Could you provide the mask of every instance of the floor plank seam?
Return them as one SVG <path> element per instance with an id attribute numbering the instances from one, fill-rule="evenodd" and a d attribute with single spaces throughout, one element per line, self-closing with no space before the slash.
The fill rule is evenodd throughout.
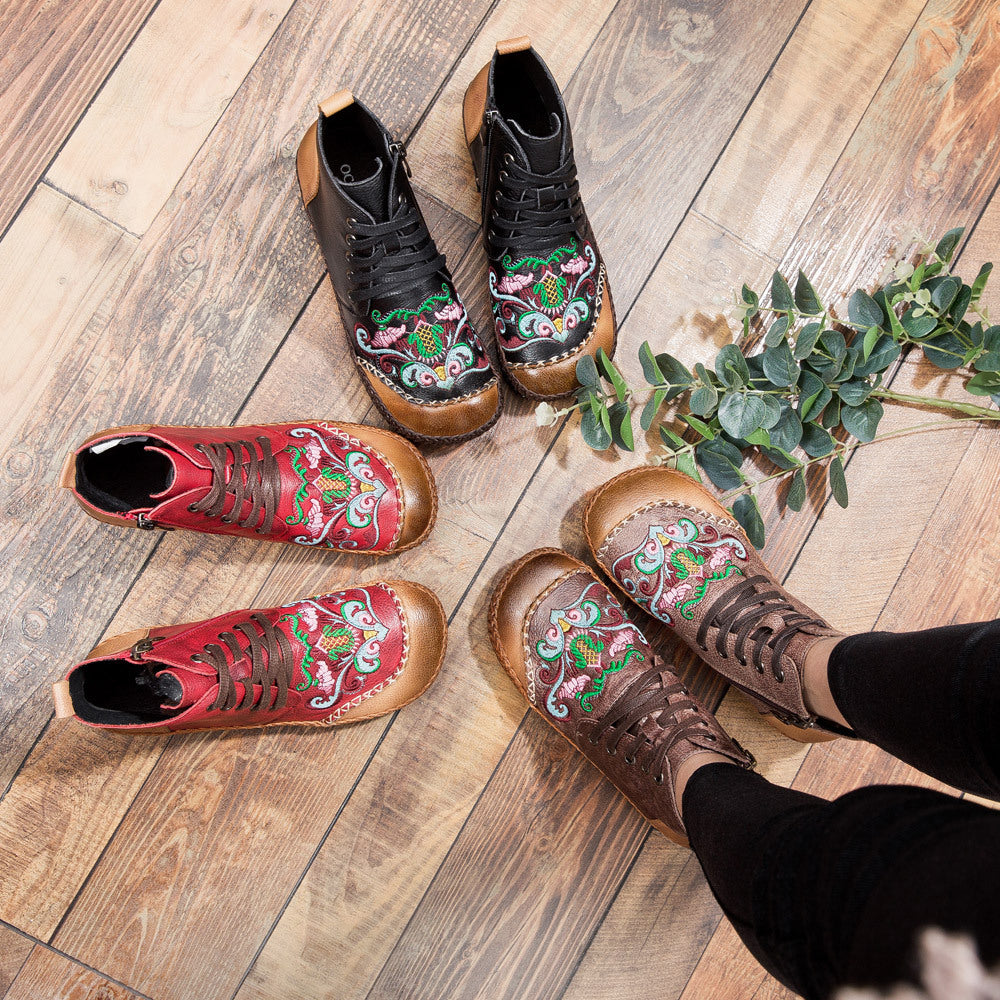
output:
<path id="1" fill-rule="evenodd" d="M 116 72 L 122 61 L 144 29 L 163 0 L 155 0 L 151 8 L 120 53 L 113 66 L 108 70 L 100 84 L 95 90 L 85 107 L 83 107 L 50 159 L 40 171 L 35 182 L 0 233 L 1 243 L 33 195 L 38 186 L 44 179 L 74 133 L 79 124 L 90 110 L 111 77 Z"/>
<path id="2" fill-rule="evenodd" d="M 61 188 L 46 177 L 43 177 L 33 190 L 37 191 L 38 187 L 46 187 L 62 196 L 74 204 L 110 225 L 124 235 L 130 236 L 137 240 L 141 240 L 142 235 L 126 228 L 97 209 Z"/>
<path id="3" fill-rule="evenodd" d="M 727 150 L 791 40 L 811 5 L 812 0 L 808 0 L 805 4 L 751 96 L 744 107 L 728 137 L 712 162 L 673 230 L 636 293 L 631 303 L 621 319 L 620 326 L 623 326 L 635 305 L 641 297 L 653 275 L 666 255 L 685 220 L 692 211 L 705 186 Z"/>
<path id="4" fill-rule="evenodd" d="M 51 952 L 65 959 L 112 984 L 127 990 L 141 1000 L 155 1000 L 153 998 L 134 987 L 107 974 L 76 957 L 48 943 L 40 942 L 38 946 Z"/>

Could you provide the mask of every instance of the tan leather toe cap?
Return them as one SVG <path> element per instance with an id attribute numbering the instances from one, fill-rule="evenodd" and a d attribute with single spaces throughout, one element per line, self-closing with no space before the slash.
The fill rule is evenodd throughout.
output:
<path id="1" fill-rule="evenodd" d="M 495 588 L 490 602 L 489 617 L 489 634 L 500 663 L 521 691 L 527 698 L 527 678 L 523 637 L 526 617 L 538 596 L 555 581 L 568 572 L 589 568 L 566 552 L 555 548 L 542 548 L 530 552 L 513 564 Z"/>
<path id="2" fill-rule="evenodd" d="M 354 722 L 372 718 L 394 711 L 410 703 L 426 691 L 440 671 L 447 645 L 447 619 L 440 601 L 432 591 L 418 583 L 402 580 L 388 580 L 380 584 L 394 592 L 400 602 L 407 631 L 406 653 L 402 672 L 393 682 L 346 714 L 344 722 Z"/>

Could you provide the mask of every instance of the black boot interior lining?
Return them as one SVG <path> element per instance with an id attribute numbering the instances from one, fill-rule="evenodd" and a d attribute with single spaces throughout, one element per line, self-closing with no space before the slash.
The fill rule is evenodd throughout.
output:
<path id="1" fill-rule="evenodd" d="M 321 119 L 319 130 L 319 145 L 327 166 L 335 179 L 349 183 L 363 181 L 372 176 L 378 168 L 377 158 L 383 154 L 384 143 L 381 134 L 364 110 L 355 102 L 328 118 Z"/>
<path id="2" fill-rule="evenodd" d="M 118 513 L 127 512 L 137 508 L 148 508 L 156 504 L 152 497 L 168 488 L 173 478 L 173 468 L 169 458 L 158 452 L 145 450 L 149 439 L 142 437 L 129 437 L 105 449 L 99 445 L 85 450 L 79 455 L 76 466 L 76 489 L 84 499 L 100 509 Z"/>
<path id="3" fill-rule="evenodd" d="M 494 72 L 494 94 L 498 110 L 504 118 L 515 120 L 527 134 L 542 137 L 550 135 L 553 129 L 552 114 L 559 114 L 559 106 L 554 92 L 552 83 L 532 52 L 524 51 L 510 54 L 498 59 Z"/>
<path id="4" fill-rule="evenodd" d="M 94 723 L 112 725 L 132 725 L 160 721 L 176 714 L 176 710 L 160 708 L 161 704 L 177 694 L 173 689 L 177 680 L 169 677 L 157 678 L 153 675 L 165 665 L 156 663 L 138 664 L 122 659 L 107 659 L 84 665 L 73 672 L 69 679 L 70 693 L 75 713 L 83 720 Z"/>

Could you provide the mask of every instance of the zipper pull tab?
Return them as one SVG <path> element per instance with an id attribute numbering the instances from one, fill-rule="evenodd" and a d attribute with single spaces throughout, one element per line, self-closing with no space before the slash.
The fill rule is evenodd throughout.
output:
<path id="1" fill-rule="evenodd" d="M 143 654 L 150 652 L 156 642 L 162 641 L 165 637 L 163 636 L 154 636 L 141 639 L 132 645 L 130 652 L 132 660 L 143 661 Z"/>
<path id="2" fill-rule="evenodd" d="M 390 152 L 397 156 L 402 163 L 405 171 L 408 178 L 412 178 L 412 172 L 407 160 L 405 147 L 402 142 L 395 140 L 389 144 L 389 148 Z"/>

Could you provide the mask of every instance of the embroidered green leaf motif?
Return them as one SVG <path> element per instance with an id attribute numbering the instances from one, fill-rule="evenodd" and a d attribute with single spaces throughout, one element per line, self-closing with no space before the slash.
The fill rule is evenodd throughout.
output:
<path id="1" fill-rule="evenodd" d="M 578 692 L 576 696 L 579 701 L 583 710 L 588 713 L 593 711 L 593 706 L 589 703 L 603 691 L 607 677 L 611 674 L 621 671 L 632 659 L 644 660 L 643 656 L 631 643 L 625 647 L 624 655 L 621 660 L 612 662 L 607 668 L 603 668 L 600 674 L 591 681 L 591 689 L 583 692 Z"/>
<path id="2" fill-rule="evenodd" d="M 409 335 L 406 341 L 412 346 L 416 346 L 418 353 L 425 359 L 433 359 L 444 351 L 443 328 L 439 325 L 420 322 Z"/>
<path id="3" fill-rule="evenodd" d="M 533 291 L 539 298 L 543 306 L 547 308 L 556 308 L 562 305 L 567 279 L 562 275 L 557 275 L 548 269 L 539 281 L 534 284 Z"/>

